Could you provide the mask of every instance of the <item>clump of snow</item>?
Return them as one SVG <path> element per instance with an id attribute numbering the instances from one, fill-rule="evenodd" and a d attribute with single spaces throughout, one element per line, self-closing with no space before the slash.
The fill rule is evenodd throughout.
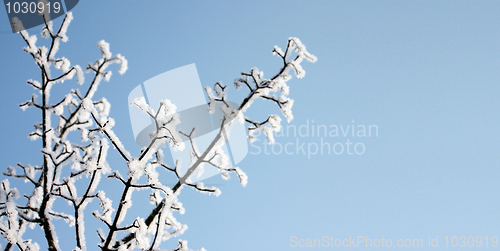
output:
<path id="1" fill-rule="evenodd" d="M 84 77 L 84 73 L 80 66 L 79 65 L 75 65 L 74 68 L 76 72 L 77 79 L 77 83 L 81 85 L 83 84 L 85 79 Z"/>
<path id="2" fill-rule="evenodd" d="M 128 69 L 128 62 L 125 58 L 125 57 L 120 54 L 118 54 L 115 56 L 120 62 L 119 74 L 120 73 L 122 76 Z"/>
<path id="3" fill-rule="evenodd" d="M 101 56 L 105 59 L 110 59 L 112 55 L 110 51 L 110 48 L 109 43 L 108 43 L 104 40 L 100 40 L 97 44 L 101 51 Z"/>
<path id="4" fill-rule="evenodd" d="M 238 166 L 237 168 L 236 166 L 235 171 L 237 174 L 240 180 L 240 183 L 245 187 L 248 183 L 248 177 L 245 172 L 243 172 Z"/>

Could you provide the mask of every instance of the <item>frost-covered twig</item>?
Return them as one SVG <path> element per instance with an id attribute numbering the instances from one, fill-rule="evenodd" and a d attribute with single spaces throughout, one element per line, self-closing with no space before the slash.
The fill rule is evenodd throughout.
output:
<path id="1" fill-rule="evenodd" d="M 68 26 L 73 18 L 72 13 L 67 13 L 58 31 L 54 30 L 46 12 L 43 16 L 45 25 L 42 29 L 42 37 L 49 39 L 49 47 L 36 45 L 37 39 L 35 35 L 30 36 L 27 31 L 23 29 L 19 32 L 27 45 L 23 50 L 31 55 L 41 72 L 39 80 L 30 80 L 26 82 L 41 94 L 40 98 L 33 93 L 31 100 L 19 105 L 23 110 L 29 107 L 35 107 L 41 110 L 42 116 L 42 122 L 35 124 L 35 131 L 29 134 L 30 140 L 42 139 L 43 166 L 40 167 L 18 164 L 24 173 L 18 175 L 14 168 L 8 168 L 6 176 L 23 179 L 30 182 L 34 187 L 32 194 L 23 196 L 28 200 L 27 206 L 22 206 L 11 203 L 18 211 L 17 217 L 21 226 L 26 222 L 32 223 L 36 222 L 40 224 L 44 232 L 49 250 L 59 250 L 57 236 L 52 221 L 54 217 L 66 220 L 70 225 L 75 224 L 75 238 L 78 250 L 86 250 L 84 231 L 83 211 L 90 200 L 96 197 L 95 191 L 99 182 L 101 175 L 107 173 L 109 168 L 106 159 L 108 144 L 105 139 L 101 139 L 88 128 L 93 125 L 89 119 L 89 113 L 81 109 L 82 97 L 78 89 L 72 91 L 54 104 L 50 104 L 51 89 L 54 85 L 71 79 L 76 75 L 78 84 L 84 84 L 84 75 L 80 66 L 76 65 L 72 66 L 69 60 L 64 57 L 57 58 L 56 54 L 59 49 L 60 41 L 65 42 L 69 39 L 66 34 Z M 114 57 L 109 56 L 109 46 L 105 57 L 94 64 L 97 70 L 94 78 L 83 98 L 88 99 L 92 98 L 102 78 L 109 80 L 110 72 L 104 72 L 108 65 L 116 62 L 121 64 L 119 72 L 123 74 L 127 68 L 126 58 L 118 54 Z M 74 208 L 74 216 L 52 210 L 52 205 L 57 198 L 61 198 L 71 203 Z M 3 235 L 9 242 L 8 246 L 16 245 L 22 250 L 35 250 L 35 244 L 31 244 L 21 241 L 21 236 L 24 231 L 18 231 L 18 236 L 14 238 Z M 80 130 L 83 142 L 90 140 L 91 144 L 83 145 L 75 144 L 66 139 L 70 131 Z M 75 183 L 84 173 L 90 176 L 83 195 L 79 196 Z M 107 116 L 109 108 L 108 102 L 104 99 L 95 103 L 99 105 L 98 116 Z M 70 165 L 74 169 L 68 177 L 62 177 L 63 168 Z M 52 114 L 56 115 L 59 120 L 58 126 L 54 128 L 52 124 Z M 53 74 L 51 67 L 61 70 L 61 74 Z M 19 19 L 13 21 L 18 28 L 23 26 Z M 102 41 L 98 45 L 104 48 L 106 43 Z"/>
<path id="2" fill-rule="evenodd" d="M 53 219 L 62 219 L 75 227 L 76 250 L 86 250 L 84 213 L 87 205 L 96 198 L 102 210 L 92 212 L 95 218 L 104 224 L 108 231 L 98 230 L 101 250 L 131 250 L 137 248 L 157 251 L 162 242 L 183 233 L 188 227 L 179 223 L 172 214 L 177 211 L 184 214 L 184 209 L 177 198 L 182 186 L 189 186 L 201 192 L 219 195 L 220 189 L 213 187 L 205 187 L 202 182 L 193 183 L 190 178 L 194 174 L 202 174 L 204 164 L 211 165 L 219 170 L 223 178 L 227 179 L 233 171 L 244 187 L 249 179 L 240 168 L 230 166 L 228 156 L 223 150 L 223 146 L 234 123 L 248 123 L 250 127 L 248 133 L 251 140 L 254 132 L 261 129 L 265 132 L 270 143 L 274 142 L 273 133 L 281 129 L 281 117 L 271 114 L 262 122 L 244 116 L 254 100 L 261 98 L 277 104 L 288 121 L 293 119 L 291 111 L 294 101 L 288 98 L 289 90 L 286 82 L 292 78 L 288 73 L 291 69 L 299 79 L 306 74 L 300 65 L 303 59 L 314 62 L 316 58 L 308 52 L 298 38 L 289 38 L 285 53 L 277 45 L 272 52 L 283 60 L 283 65 L 272 79 L 265 79 L 263 73 L 256 68 L 244 73 L 233 82 L 237 89 L 244 85 L 249 93 L 238 105 L 228 101 L 228 87 L 220 82 L 215 83 L 213 88 L 205 88 L 209 100 L 209 111 L 214 112 L 217 106 L 223 113 L 219 131 L 206 149 L 197 149 L 194 128 L 188 133 L 177 131 L 176 126 L 180 121 L 175 105 L 167 100 L 162 100 L 156 112 L 141 97 L 131 102 L 149 115 L 154 122 L 155 130 L 150 133 L 151 142 L 135 157 L 128 152 L 113 130 L 115 122 L 109 117 L 110 105 L 106 99 L 92 100 L 102 80 L 109 81 L 112 72 L 106 70 L 109 65 L 117 62 L 120 66 L 118 72 L 123 75 L 128 67 L 127 60 L 119 54 L 112 55 L 109 44 L 102 40 L 97 43 L 102 57 L 85 68 L 93 77 L 83 93 L 77 88 L 51 103 L 51 89 L 55 84 L 70 80 L 75 76 L 78 84 L 83 85 L 85 78 L 80 66 L 71 64 L 66 57 L 56 57 L 61 42 L 69 40 L 66 33 L 73 16 L 68 12 L 57 32 L 48 17 L 48 13 L 44 13 L 44 25 L 41 36 L 49 39 L 50 46 L 38 46 L 36 36 L 30 36 L 18 19 L 13 21 L 27 45 L 24 50 L 32 56 L 40 71 L 40 79 L 27 81 L 40 95 L 33 94 L 31 99 L 20 105 L 23 110 L 33 106 L 42 112 L 42 121 L 34 125 L 34 131 L 27 136 L 32 140 L 42 139 L 42 164 L 38 166 L 18 164 L 16 168 L 8 167 L 5 175 L 9 178 L 21 179 L 33 186 L 33 192 L 23 195 L 25 206 L 16 202 L 21 196 L 15 187 L 11 189 L 7 180 L 0 182 L 0 233 L 8 242 L 6 250 L 16 246 L 21 250 L 38 250 L 38 244 L 22 238 L 26 226 L 41 225 L 49 251 L 60 250 Z M 122 224 L 132 203 L 133 190 L 150 190 L 150 201 L 155 207 L 145 219 L 139 217 L 127 224 Z M 163 162 L 163 152 L 159 147 L 163 144 L 168 144 L 176 150 L 183 150 L 184 146 L 180 135 L 186 137 L 191 145 L 191 160 L 185 174 L 179 173 L 181 163 L 177 159 L 173 168 Z M 117 180 L 124 186 L 116 208 L 103 191 L 97 190 L 102 176 Z M 110 144 L 114 147 L 126 163 L 127 174 L 124 178 L 117 170 L 110 167 L 106 159 Z M 165 186 L 159 179 L 158 167 L 173 172 L 178 181 L 172 188 Z M 58 199 L 68 202 L 73 208 L 72 214 L 53 209 L 53 204 Z M 76 143 L 69 133 L 77 131 L 81 137 L 81 142 Z M 179 241 L 176 250 L 188 250 L 186 241 Z M 115 239 L 120 232 L 130 233 L 120 240 Z M 58 121 L 57 126 L 52 125 L 53 116 Z M 52 72 L 52 67 L 61 72 Z"/>
<path id="3" fill-rule="evenodd" d="M 219 103 L 223 104 L 220 108 L 224 114 L 219 132 L 204 152 L 200 154 L 195 147 L 195 142 L 193 141 L 192 132 L 189 134 L 182 133 L 190 140 L 192 147 L 192 163 L 185 174 L 179 178 L 179 180 L 172 189 L 173 193 L 178 193 L 179 189 L 185 184 L 193 187 L 202 192 L 211 192 L 219 194 L 220 190 L 213 188 L 205 188 L 202 183 L 194 184 L 187 182 L 189 178 L 203 163 L 207 163 L 219 169 L 223 177 L 227 179 L 229 172 L 236 172 L 242 185 L 247 185 L 248 178 L 244 172 L 239 168 L 226 168 L 224 154 L 220 148 L 221 139 L 225 137 L 226 130 L 229 130 L 234 120 L 242 122 L 246 121 L 252 125 L 249 129 L 249 135 L 250 141 L 254 139 L 253 133 L 257 130 L 264 130 L 270 143 L 274 143 L 273 132 L 281 130 L 280 126 L 281 118 L 276 115 L 270 115 L 264 122 L 256 122 L 248 118 L 245 118 L 243 114 L 251 105 L 256 98 L 261 98 L 275 102 L 289 121 L 293 119 L 291 111 L 293 104 L 293 100 L 287 97 L 289 93 L 289 88 L 285 83 L 292 78 L 288 73 L 292 68 L 298 78 L 304 77 L 305 73 L 300 64 L 304 58 L 311 62 L 316 62 L 316 57 L 309 53 L 299 39 L 293 37 L 288 39 L 287 49 L 284 53 L 279 47 L 275 46 L 273 53 L 278 55 L 283 61 L 283 65 L 277 74 L 272 79 L 263 79 L 263 73 L 254 67 L 249 73 L 242 72 L 242 78 L 235 79 L 234 83 L 237 90 L 244 84 L 249 89 L 250 93 L 242 101 L 238 107 L 232 107 L 226 100 L 227 96 L 226 87 L 219 82 L 215 84 L 213 90 L 206 86 L 206 93 L 210 100 L 209 105 L 209 111 L 214 112 L 215 104 Z M 164 205 L 160 202 L 152 211 L 146 219 L 144 223 L 148 226 L 152 224 Z M 114 243 L 116 248 L 131 241 L 135 238 L 133 233 Z M 269 96 L 271 92 L 281 92 L 281 97 Z M 288 60 L 293 51 L 297 54 L 292 60 Z M 152 113 L 146 109 L 143 109 L 147 114 Z M 177 171 L 174 169 L 166 168 L 172 171 Z M 218 163 L 214 162 L 218 158 Z M 175 250 L 181 250 L 180 246 L 179 248 Z"/>

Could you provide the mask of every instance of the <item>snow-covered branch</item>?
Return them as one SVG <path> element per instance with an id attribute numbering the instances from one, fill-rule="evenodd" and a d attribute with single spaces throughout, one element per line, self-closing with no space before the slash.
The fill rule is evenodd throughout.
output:
<path id="1" fill-rule="evenodd" d="M 34 130 L 27 136 L 32 140 L 41 140 L 40 166 L 19 164 L 15 167 L 8 167 L 4 175 L 8 177 L 0 183 L 0 233 L 7 242 L 6 251 L 16 246 L 21 250 L 39 250 L 39 244 L 22 238 L 27 226 L 43 232 L 48 250 L 53 251 L 60 250 L 57 232 L 53 220 L 61 219 L 74 228 L 75 250 L 87 250 L 85 224 L 86 207 L 95 200 L 101 208 L 92 212 L 93 217 L 105 227 L 96 231 L 101 241 L 98 245 L 103 251 L 140 249 L 145 250 L 159 250 L 161 243 L 186 231 L 187 226 L 178 222 L 173 214 L 186 212 L 178 199 L 182 187 L 187 186 L 203 193 L 220 195 L 221 191 L 215 187 L 207 187 L 201 182 L 192 182 L 192 175 L 202 175 L 205 165 L 217 168 L 225 180 L 234 172 L 242 185 L 247 186 L 248 178 L 241 168 L 231 166 L 228 155 L 223 149 L 234 123 L 249 123 L 248 137 L 253 141 L 255 131 L 260 130 L 264 131 L 270 143 L 274 142 L 273 134 L 281 130 L 281 117 L 277 115 L 266 115 L 267 119 L 260 121 L 244 116 L 252 104 L 258 98 L 275 103 L 289 122 L 293 119 L 292 110 L 293 100 L 289 98 L 289 89 L 287 82 L 291 79 L 290 70 L 299 78 L 305 77 L 305 72 L 301 65 L 303 59 L 313 62 L 317 59 L 309 53 L 298 38 L 289 38 L 285 51 L 275 45 L 272 52 L 280 58 L 283 64 L 272 78 L 266 79 L 262 71 L 254 67 L 233 81 L 237 90 L 243 87 L 249 93 L 238 103 L 228 101 L 229 87 L 220 82 L 204 89 L 209 99 L 208 110 L 213 114 L 217 108 L 223 112 L 219 128 L 208 147 L 201 149 L 197 147 L 194 128 L 185 132 L 176 129 L 181 119 L 176 111 L 177 107 L 168 100 L 161 100 L 158 109 L 153 110 L 142 96 L 130 102 L 148 115 L 154 123 L 154 130 L 149 133 L 151 142 L 135 156 L 128 151 L 114 131 L 115 121 L 109 117 L 110 105 L 106 98 L 95 100 L 94 96 L 103 79 L 108 82 L 113 73 L 107 68 L 114 63 L 119 64 L 118 73 L 123 74 L 128 70 L 128 61 L 120 54 L 113 55 L 107 42 L 101 40 L 97 44 L 101 58 L 87 65 L 85 72 L 93 77 L 87 78 L 79 65 L 72 65 L 68 58 L 56 56 L 61 43 L 68 41 L 67 30 L 74 16 L 68 12 L 56 30 L 47 13 L 43 13 L 44 21 L 41 36 L 47 40 L 47 45 L 37 45 L 37 35 L 29 35 L 18 19 L 12 21 L 26 44 L 24 49 L 34 60 L 40 71 L 40 79 L 30 79 L 26 82 L 39 94 L 33 94 L 29 100 L 19 105 L 24 110 L 34 106 L 41 114 L 41 121 L 34 124 Z M 150 213 L 124 223 L 128 210 L 132 205 L 132 195 L 135 190 L 148 190 L 152 209 Z M 173 167 L 164 162 L 164 155 L 160 147 L 166 143 L 177 151 L 188 150 L 192 159 L 188 164 L 176 159 Z M 51 97 L 52 86 L 72 80 L 75 75 L 78 87 L 61 97 Z M 100 186 L 103 175 L 122 188 L 120 197 L 112 200 Z M 124 164 L 111 166 L 106 159 L 111 145 L 123 159 Z M 31 192 L 21 194 L 19 190 L 10 186 L 9 179 L 19 179 L 30 185 Z M 164 169 L 175 174 L 173 187 L 166 186 L 157 169 Z M 72 209 L 53 208 L 56 200 L 67 202 Z M 175 251 L 188 251 L 187 241 L 179 240 Z M 119 168 L 124 168 L 127 172 L 125 176 L 120 175 Z M 187 165 L 187 171 L 181 173 L 181 165 Z M 75 140 L 72 132 L 78 133 L 80 140 Z M 121 234 L 128 234 L 120 239 L 116 238 Z M 85 79 L 90 79 L 90 83 L 85 86 Z M 189 149 L 184 149 L 187 143 L 191 144 Z"/>
<path id="2" fill-rule="evenodd" d="M 245 117 L 244 113 L 256 99 L 261 98 L 276 103 L 289 122 L 293 119 L 292 110 L 293 100 L 287 97 L 289 90 L 287 83 L 292 77 L 288 73 L 292 68 L 298 78 L 305 77 L 305 72 L 300 64 L 305 59 L 311 62 L 317 61 L 316 57 L 308 52 L 298 38 L 289 38 L 285 53 L 276 45 L 272 53 L 277 55 L 283 60 L 283 65 L 275 76 L 270 79 L 264 79 L 263 72 L 253 67 L 249 73 L 243 72 L 241 77 L 234 80 L 235 89 L 240 89 L 243 85 L 247 86 L 249 93 L 236 108 L 227 101 L 227 87 L 218 81 L 213 88 L 208 87 L 204 88 L 209 99 L 209 112 L 213 113 L 217 104 L 221 104 L 220 108 L 223 113 L 220 130 L 211 143 L 203 152 L 198 151 L 193 135 L 194 129 L 188 134 L 181 131 L 182 135 L 188 138 L 192 147 L 190 151 L 191 159 L 189 168 L 183 176 L 179 176 L 177 172 L 177 165 L 174 169 L 165 167 L 169 170 L 175 172 L 179 180 L 172 190 L 176 194 L 183 185 L 194 187 L 197 191 L 220 194 L 220 190 L 216 188 L 205 188 L 203 183 L 191 184 L 190 175 L 203 173 L 203 164 L 207 163 L 217 168 L 224 179 L 229 179 L 229 172 L 235 172 L 243 186 L 247 185 L 249 177 L 238 167 L 228 168 L 228 158 L 222 149 L 223 140 L 235 121 L 242 123 L 247 122 L 251 124 L 248 133 L 249 140 L 255 140 L 253 133 L 258 130 L 264 131 L 270 143 L 274 143 L 273 133 L 281 130 L 281 118 L 276 115 L 269 115 L 264 122 L 257 122 Z M 144 223 L 148 226 L 154 223 L 153 219 L 161 214 L 164 204 L 160 203 L 151 212 Z M 152 117 L 153 112 L 142 99 L 134 103 Z M 115 243 L 114 248 L 130 242 L 137 236 L 133 233 Z M 181 243 L 177 250 L 184 250 Z M 271 93 L 280 93 L 279 97 L 275 95 Z"/>

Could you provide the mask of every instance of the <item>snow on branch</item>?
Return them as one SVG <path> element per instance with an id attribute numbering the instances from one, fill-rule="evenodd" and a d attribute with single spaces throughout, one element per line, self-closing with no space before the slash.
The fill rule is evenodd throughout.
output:
<path id="1" fill-rule="evenodd" d="M 157 130 L 150 133 L 151 142 L 147 149 L 140 157 L 141 161 L 146 156 L 150 157 L 155 153 L 157 148 L 165 141 L 166 141 L 176 150 L 182 151 L 185 146 L 180 137 L 178 132 L 174 127 L 180 123 L 179 115 L 176 111 L 176 106 L 167 99 L 161 101 L 158 110 L 155 112 L 146 102 L 144 97 L 142 97 L 133 99 L 130 104 L 136 106 L 151 117 L 154 121 Z"/>
<path id="2" fill-rule="evenodd" d="M 34 124 L 35 130 L 28 135 L 31 140 L 41 139 L 43 166 L 35 166 L 18 164 L 17 168 L 8 167 L 5 175 L 9 178 L 18 178 L 34 186 L 32 193 L 25 194 L 26 205 L 17 204 L 14 199 L 20 193 L 13 189 L 9 189 L 8 180 L 3 181 L 3 199 L 5 207 L 0 206 L 0 224 L 9 246 L 15 245 L 22 250 L 39 250 L 38 244 L 22 239 L 25 226 L 35 227 L 34 222 L 40 225 L 46 239 L 49 250 L 60 250 L 56 230 L 52 221 L 56 219 L 62 219 L 75 228 L 76 250 L 86 250 L 85 231 L 83 217 L 85 208 L 94 198 L 98 198 L 104 206 L 108 204 L 103 192 L 96 192 L 102 175 L 112 171 L 106 159 L 109 147 L 109 140 L 121 152 L 125 159 L 131 157 L 111 129 L 115 120 L 108 119 L 110 103 L 104 98 L 98 101 L 92 100 L 102 78 L 109 81 L 112 72 L 105 69 L 111 64 L 116 63 L 120 64 L 119 73 L 124 74 L 128 67 L 128 62 L 120 53 L 112 57 L 108 53 L 87 68 L 95 74 L 84 95 L 76 88 L 55 103 L 50 102 L 52 87 L 57 83 L 63 83 L 76 75 L 76 82 L 80 85 L 84 85 L 85 77 L 82 68 L 78 65 L 72 65 L 67 57 L 56 57 L 61 42 L 68 41 L 67 31 L 73 17 L 71 12 L 66 14 L 58 30 L 54 29 L 48 13 L 43 13 L 45 25 L 40 34 L 49 41 L 48 45 L 37 45 L 37 35 L 30 35 L 23 29 L 19 32 L 26 44 L 24 51 L 31 55 L 41 72 L 40 79 L 27 81 L 41 96 L 33 94 L 31 99 L 20 105 L 23 110 L 30 107 L 38 108 L 42 113 L 42 122 Z M 68 202 L 74 209 L 73 213 L 62 212 L 53 208 L 54 201 L 60 198 Z M 81 142 L 71 142 L 67 137 L 71 131 L 81 131 Z M 99 42 L 101 50 L 109 52 L 109 45 Z M 21 20 L 12 20 L 17 29 L 22 27 Z M 51 123 L 55 114 L 58 125 L 54 128 Z M 61 72 L 57 75 L 52 72 L 53 68 Z M 100 137 L 99 133 L 104 134 L 108 139 Z M 103 215 L 104 219 L 111 213 L 107 212 Z M 97 119 L 95 128 L 92 119 Z"/>
<path id="3" fill-rule="evenodd" d="M 277 105 L 289 122 L 293 119 L 292 110 L 293 100 L 288 97 L 290 90 L 287 83 L 292 77 L 289 73 L 292 69 L 298 79 L 304 77 L 303 60 L 315 62 L 317 57 L 309 53 L 298 38 L 290 37 L 285 50 L 275 46 L 272 52 L 280 58 L 283 63 L 274 77 L 265 79 L 264 73 L 255 67 L 241 74 L 233 83 L 238 90 L 248 90 L 247 96 L 238 103 L 230 102 L 228 98 L 230 88 L 221 82 L 216 82 L 212 88 L 206 86 L 205 91 L 209 99 L 209 111 L 213 114 L 217 108 L 223 113 L 219 130 L 209 145 L 203 149 L 198 148 L 195 137 L 195 128 L 188 132 L 178 131 L 177 126 L 181 119 L 176 111 L 177 107 L 168 100 L 161 100 L 158 110 L 153 110 L 143 98 L 136 98 L 131 103 L 147 114 L 154 121 L 154 130 L 149 133 L 151 142 L 134 156 L 128 151 L 114 131 L 115 120 L 109 117 L 111 105 L 106 98 L 93 99 L 102 80 L 109 81 L 113 72 L 106 69 L 113 64 L 119 64 L 118 73 L 123 74 L 128 70 L 128 61 L 120 54 L 112 55 L 109 44 L 103 39 L 97 45 L 101 57 L 86 67 L 86 71 L 91 77 L 87 78 L 79 65 L 72 65 L 67 57 L 56 57 L 61 42 L 68 41 L 67 30 L 73 18 L 71 13 L 66 14 L 57 30 L 47 13 L 43 13 L 44 25 L 40 35 L 48 41 L 48 45 L 37 45 L 37 37 L 24 30 L 19 19 L 12 20 L 12 24 L 18 30 L 26 45 L 23 49 L 32 57 L 40 71 L 40 79 L 31 79 L 26 82 L 39 94 L 33 94 L 31 99 L 19 105 L 23 109 L 34 107 L 41 112 L 42 121 L 34 124 L 34 130 L 27 136 L 32 140 L 41 140 L 40 166 L 18 164 L 14 167 L 9 166 L 4 174 L 8 178 L 0 182 L 0 233 L 7 242 L 6 251 L 16 246 L 21 250 L 40 250 L 39 245 L 23 237 L 26 227 L 31 227 L 43 234 L 49 251 L 61 250 L 54 220 L 61 219 L 74 229 L 75 250 L 87 250 L 84 214 L 88 204 L 97 202 L 101 209 L 92 211 L 93 218 L 105 227 L 96 231 L 101 241 L 98 245 L 103 251 L 140 249 L 145 250 L 160 250 L 161 243 L 184 233 L 188 227 L 176 220 L 174 213 L 184 214 L 185 210 L 178 199 L 182 186 L 189 186 L 203 193 L 221 195 L 221 190 L 215 187 L 207 187 L 201 182 L 192 182 L 191 175 L 202 176 L 205 167 L 210 165 L 218 169 L 224 179 L 228 179 L 231 173 L 235 173 L 243 187 L 248 184 L 248 176 L 238 167 L 233 167 L 223 144 L 229 139 L 232 126 L 236 123 L 249 123 L 248 138 L 255 141 L 254 131 L 263 130 L 270 143 L 274 142 L 274 133 L 281 130 L 281 117 L 277 115 L 267 115 L 267 120 L 259 121 L 248 117 L 244 114 L 254 101 L 260 98 Z M 132 207 L 132 195 L 135 190 L 147 190 L 152 209 L 148 215 L 137 216 L 133 221 L 126 222 L 128 209 Z M 164 161 L 164 153 L 159 147 L 166 142 L 176 151 L 188 150 L 191 157 L 187 170 L 183 175 L 179 172 L 181 161 L 175 159 L 175 166 L 169 166 Z M 51 88 L 75 77 L 78 87 L 86 89 L 74 89 L 59 99 L 51 98 Z M 121 195 L 113 200 L 107 196 L 101 184 L 102 175 L 121 187 Z M 10 186 L 10 179 L 21 179 L 33 190 L 23 194 Z M 123 160 L 122 165 L 111 165 L 106 161 L 111 144 Z M 188 251 L 187 241 L 179 240 L 174 251 Z M 67 202 L 72 209 L 54 208 L 56 200 Z M 181 134 L 189 140 L 190 148 L 186 150 Z M 160 169 L 175 174 L 164 178 Z M 125 168 L 128 174 L 122 177 L 118 168 Z M 69 136 L 73 132 L 78 132 L 77 137 Z M 84 86 L 86 79 L 90 79 L 89 84 Z M 165 184 L 175 184 L 172 188 Z"/>
<path id="4" fill-rule="evenodd" d="M 292 110 L 293 100 L 289 98 L 289 87 L 287 83 L 292 77 L 288 73 L 292 68 L 298 78 L 305 77 L 305 72 L 300 64 L 305 59 L 313 63 L 317 60 L 315 56 L 309 53 L 299 39 L 293 37 L 288 40 L 287 48 L 284 52 L 276 45 L 272 53 L 279 56 L 284 63 L 276 75 L 269 79 L 264 78 L 264 73 L 253 67 L 249 72 L 242 72 L 241 77 L 234 80 L 235 87 L 239 90 L 245 85 L 249 93 L 236 108 L 227 100 L 228 94 L 228 88 L 220 82 L 215 83 L 213 88 L 205 87 L 205 91 L 209 100 L 208 112 L 214 113 L 217 106 L 223 113 L 220 130 L 208 147 L 202 151 L 198 149 L 193 135 L 194 129 L 189 133 L 183 132 L 180 133 L 189 139 L 191 146 L 190 152 L 191 160 L 187 171 L 182 177 L 177 173 L 178 159 L 176 163 L 176 167 L 172 168 L 162 164 L 162 152 L 157 152 L 156 159 L 153 164 L 165 167 L 168 170 L 174 172 L 179 180 L 172 190 L 174 194 L 178 193 L 183 185 L 190 186 L 201 192 L 208 193 L 220 194 L 220 190 L 214 187 L 208 188 L 201 182 L 194 184 L 190 180 L 190 175 L 200 175 L 203 171 L 203 164 L 208 164 L 218 168 L 223 178 L 228 179 L 231 172 L 236 173 L 242 185 L 246 186 L 248 182 L 248 176 L 238 167 L 230 167 L 228 158 L 222 147 L 229 134 L 233 121 L 246 122 L 250 124 L 248 133 L 250 140 L 255 140 L 253 133 L 258 130 L 264 131 L 270 143 L 274 142 L 273 133 L 281 130 L 281 118 L 276 115 L 269 115 L 265 121 L 259 122 L 246 117 L 244 113 L 256 99 L 260 98 L 277 104 L 289 122 L 293 119 Z M 156 194 L 151 194 L 151 200 L 157 205 L 143 222 L 149 228 L 155 224 L 155 219 L 161 216 L 165 203 L 160 203 Z M 139 98 L 131 102 L 155 119 L 155 113 L 146 103 L 144 99 Z M 115 248 L 131 243 L 139 234 L 135 232 L 115 242 Z M 189 250 L 186 242 L 180 241 L 176 250 Z"/>

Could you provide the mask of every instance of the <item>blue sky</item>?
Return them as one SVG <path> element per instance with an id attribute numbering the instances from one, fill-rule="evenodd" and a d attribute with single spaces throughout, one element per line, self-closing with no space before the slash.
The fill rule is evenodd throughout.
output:
<path id="1" fill-rule="evenodd" d="M 312 249 L 295 247 L 291 239 L 319 239 L 325 236 L 343 240 L 363 235 L 370 239 L 391 238 L 394 247 L 399 239 L 422 239 L 425 247 L 418 250 L 428 250 L 428 237 L 439 238 L 439 248 L 446 248 L 446 235 L 450 242 L 453 236 L 481 237 L 484 249 L 486 237 L 500 236 L 499 217 L 500 200 L 498 180 L 500 176 L 500 120 L 498 116 L 500 89 L 500 1 L 181 1 L 82 1 L 73 9 L 74 19 L 68 31 L 69 41 L 62 45 L 59 54 L 82 66 L 100 57 L 96 42 L 103 39 L 111 44 L 111 52 L 123 54 L 129 60 L 129 71 L 124 75 L 114 74 L 109 83 L 103 82 L 97 95 L 106 97 L 112 105 L 110 116 L 116 119 L 115 132 L 135 156 L 141 150 L 134 142 L 128 111 L 127 94 L 137 85 L 163 72 L 192 63 L 196 64 L 202 85 L 213 85 L 217 80 L 230 85 L 240 72 L 259 67 L 267 77 L 275 75 L 281 61 L 270 53 L 274 45 L 284 48 L 288 37 L 298 37 L 319 60 L 314 64 L 303 62 L 306 78 L 290 80 L 290 97 L 295 100 L 293 127 L 320 125 L 331 126 L 374 125 L 378 126 L 378 135 L 370 137 L 277 136 L 277 144 L 321 145 L 322 140 L 331 144 L 350 142 L 364 144 L 364 154 L 293 154 L 264 152 L 263 138 L 248 149 L 251 153 L 238 165 L 249 175 L 249 185 L 242 189 L 235 176 L 227 182 L 216 176 L 208 181 L 219 185 L 223 195 L 215 198 L 185 188 L 180 198 L 187 212 L 177 219 L 190 227 L 180 238 L 188 240 L 190 248 L 213 250 L 279 250 Z M 40 141 L 30 142 L 26 136 L 40 117 L 35 110 L 23 111 L 16 106 L 30 98 L 33 91 L 24 81 L 40 76 L 30 56 L 22 51 L 24 43 L 18 34 L 10 34 L 6 13 L 0 10 L 0 76 L 1 90 L 0 127 L 0 166 L 7 167 L 18 162 L 40 164 Z M 260 102 L 247 113 L 248 117 L 263 118 L 264 114 L 280 112 L 271 103 Z M 87 238 L 90 249 L 96 239 L 94 228 L 104 227 L 92 221 L 88 214 Z M 109 158 L 110 165 L 124 172 L 125 164 L 114 151 Z M 130 219 L 146 214 L 150 210 L 138 207 L 131 214 Z M 74 80 L 55 87 L 64 90 L 77 87 Z M 70 249 L 72 240 L 63 239 L 61 245 Z M 39 34 L 40 26 L 27 30 L 32 34 Z M 233 90 L 235 101 L 243 95 Z M 97 208 L 94 202 L 89 211 Z M 358 249 L 366 249 L 363 242 Z"/>

